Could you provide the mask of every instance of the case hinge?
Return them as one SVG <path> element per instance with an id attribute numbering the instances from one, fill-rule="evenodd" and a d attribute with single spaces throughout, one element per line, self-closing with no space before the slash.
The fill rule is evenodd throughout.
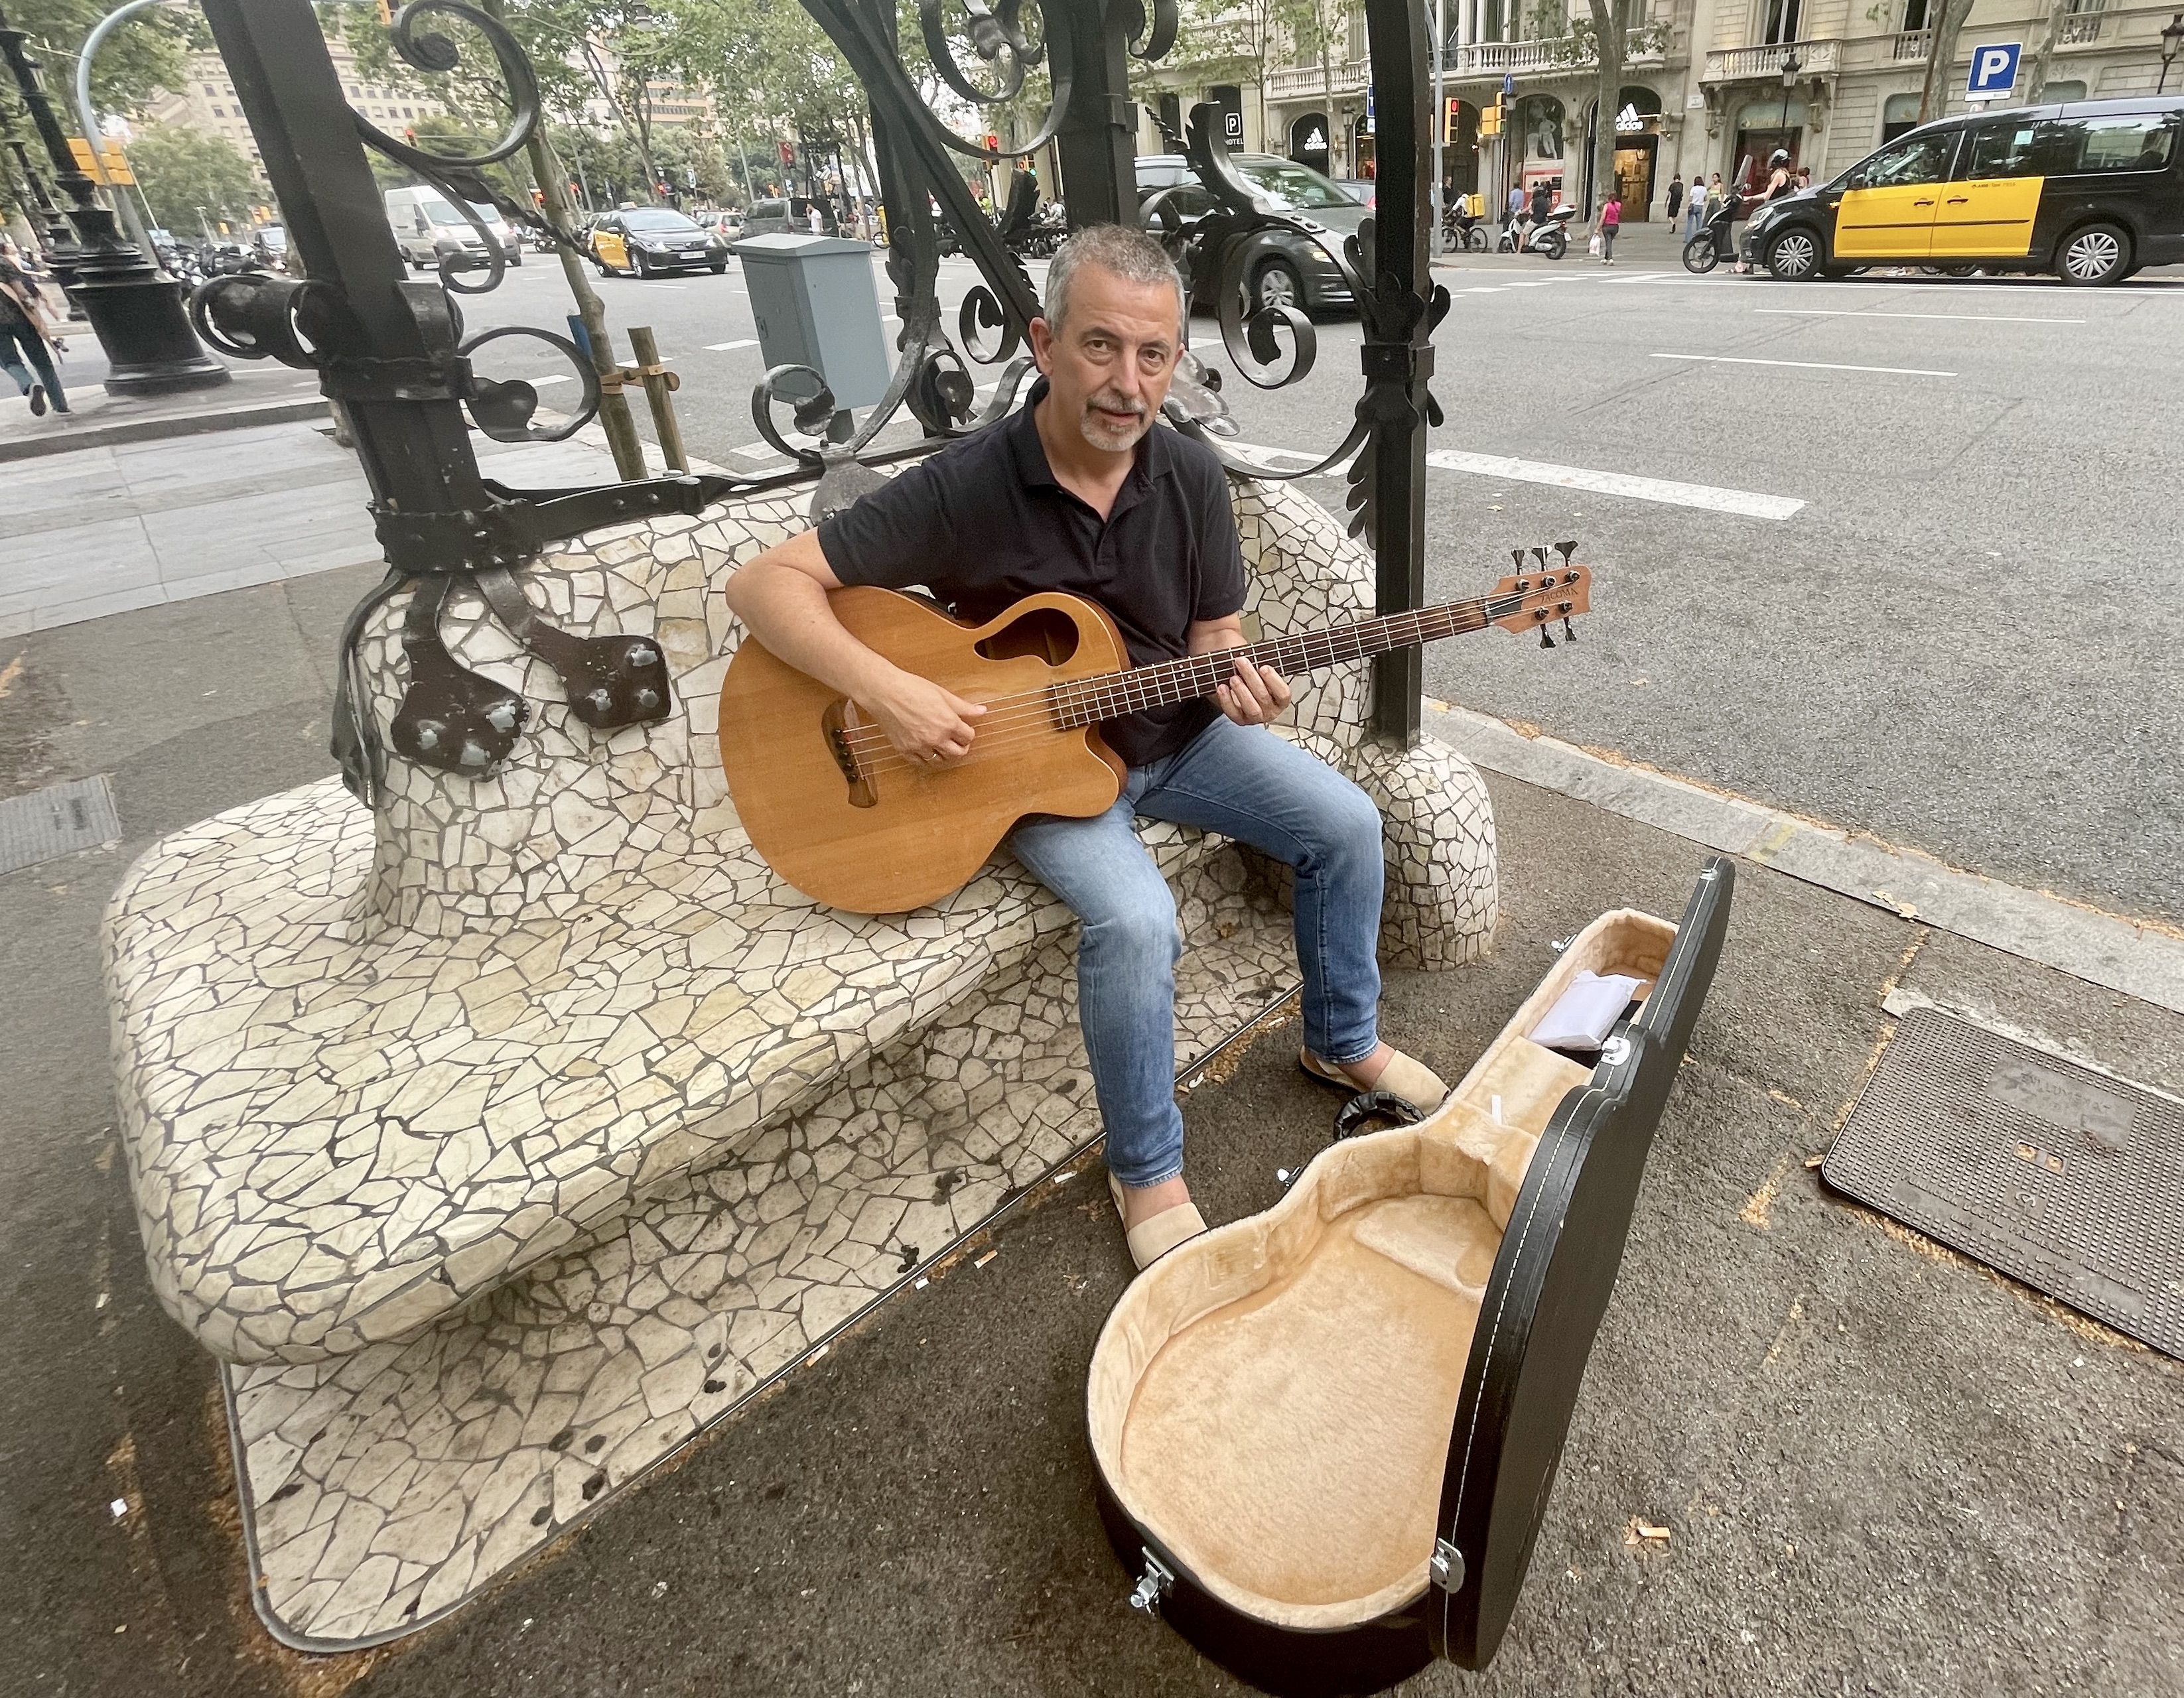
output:
<path id="1" fill-rule="evenodd" d="M 1462 1589 L 1465 1576 L 1465 1565 L 1462 1552 L 1453 1543 L 1446 1539 L 1436 1539 L 1429 1567 L 1434 1582 L 1446 1592 L 1452 1594 Z"/>
<path id="2" fill-rule="evenodd" d="M 1128 1600 L 1132 1608 L 1150 1614 L 1157 1614 L 1162 1600 L 1172 1586 L 1174 1574 L 1149 1548 L 1143 1550 L 1144 1566 L 1142 1573 Z"/>

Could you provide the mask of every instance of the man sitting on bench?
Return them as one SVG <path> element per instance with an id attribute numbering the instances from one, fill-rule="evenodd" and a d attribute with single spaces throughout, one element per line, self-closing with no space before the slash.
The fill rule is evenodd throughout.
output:
<path id="1" fill-rule="evenodd" d="M 731 607 L 767 650 L 858 702 L 906 759 L 939 765 L 963 760 L 974 744 L 985 710 L 896 666 L 851 636 L 830 613 L 826 592 L 846 585 L 927 588 L 967 621 L 984 621 L 1027 594 L 1063 590 L 1098 602 L 1118 623 L 1134 665 L 1241 646 L 1245 574 L 1223 470 L 1211 450 L 1156 424 L 1184 341 L 1185 295 L 1177 269 L 1156 242 L 1138 230 L 1089 227 L 1065 242 L 1048 270 L 1044 316 L 1029 327 L 1039 376 L 1021 410 L 926 459 L 839 514 L 744 565 L 726 588 Z M 1006 840 L 1020 861 L 1084 921 L 1078 963 L 1079 1016 L 1106 1133 L 1111 1186 L 1139 1267 L 1206 1229 L 1183 1178 L 1183 1123 L 1173 1094 L 1173 984 L 1182 945 L 1173 895 L 1133 828 L 1137 815 L 1201 827 L 1251 844 L 1295 868 L 1295 935 L 1303 977 L 1304 1070 L 1340 1090 L 1386 1089 L 1430 1111 L 1448 1088 L 1428 1067 L 1379 1041 L 1377 946 L 1384 880 L 1381 821 L 1371 799 L 1346 777 L 1265 728 L 1292 699 L 1278 671 L 1240 665 L 1215 698 L 1134 713 L 1100 727 L 1129 773 L 1115 807 L 1092 819 L 1028 816 Z"/>

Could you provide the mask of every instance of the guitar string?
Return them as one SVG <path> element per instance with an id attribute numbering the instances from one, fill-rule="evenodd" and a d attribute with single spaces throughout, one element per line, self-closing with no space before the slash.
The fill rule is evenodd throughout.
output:
<path id="1" fill-rule="evenodd" d="M 1390 649 L 1485 628 L 1524 608 L 1529 594 L 1501 598 L 1515 604 L 1502 611 L 1495 598 L 1481 598 L 1311 632 L 1080 679 L 1065 681 L 988 701 L 988 714 L 974 724 L 974 731 L 985 735 L 1007 726 L 1104 707 L 1112 710 L 1061 727 L 1067 729 L 1151 707 L 1206 697 L 1234 677 L 1235 667 L 1245 657 L 1258 653 L 1284 660 L 1279 650 L 1296 649 L 1296 667 L 1307 671 L 1366 657 L 1372 650 L 1336 651 L 1342 641 L 1392 632 L 1407 621 L 1420 628 L 1418 634 L 1387 642 Z M 854 755 L 894 746 L 883 731 L 867 726 L 848 733 L 840 740 Z M 1480 625 L 1456 625 L 1432 637 L 1422 634 L 1428 619 L 1438 622 L 1466 614 L 1480 615 Z M 1171 682 L 1195 686 L 1204 686 L 1173 698 L 1167 692 Z"/>
<path id="2" fill-rule="evenodd" d="M 1051 704 L 1043 704 L 1034 711 L 1009 715 L 998 721 L 982 721 L 974 727 L 976 734 L 970 751 L 959 760 L 938 765 L 903 755 L 883 733 L 855 751 L 860 774 L 866 777 L 902 771 L 930 774 L 965 764 L 980 750 L 1021 741 L 1034 735 L 1045 735 L 1054 721 Z M 1334 656 L 1306 663 L 1306 670 L 1368 657 L 1365 650 L 1355 654 Z M 1379 626 L 1379 621 L 1365 621 L 1356 626 L 1337 628 L 1336 635 Z M 1465 634 L 1488 627 L 1485 625 L 1456 627 L 1443 635 Z M 1228 650 L 1212 655 L 1190 658 L 1203 661 L 1247 651 Z M 1414 642 L 1390 643 L 1390 647 L 1416 646 Z M 1098 722 L 1089 719 L 1065 729 Z M 1279 646 L 1275 642 L 1251 647 L 1264 649 Z M 1397 621 L 1412 616 L 1408 615 L 1390 616 Z M 1426 610 L 1420 612 L 1438 613 L 1445 610 Z M 1057 691 L 1064 686 L 1049 687 Z"/>

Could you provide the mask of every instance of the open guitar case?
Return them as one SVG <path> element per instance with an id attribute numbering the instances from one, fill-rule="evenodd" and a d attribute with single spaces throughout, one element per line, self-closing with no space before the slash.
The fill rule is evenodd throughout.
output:
<path id="1" fill-rule="evenodd" d="M 1131 1598 L 1240 1678 L 1276 1695 L 1364 1694 L 1393 1685 L 1439 1656 L 1475 1670 L 1494 1657 L 1520 1593 L 1590 1354 L 1615 1283 L 1647 1152 L 1717 965 L 1730 910 L 1734 866 L 1718 857 L 1703 868 L 1680 925 L 1620 910 L 1587 926 L 1441 1108 L 1422 1121 L 1338 1141 L 1316 1156 L 1277 1205 L 1184 1244 L 1134 1281 L 1105 1323 L 1089 1373 L 1088 1418 L 1102 1521 L 1136 1588 Z M 1645 982 L 1590 1067 L 1526 1036 L 1584 969 Z"/>

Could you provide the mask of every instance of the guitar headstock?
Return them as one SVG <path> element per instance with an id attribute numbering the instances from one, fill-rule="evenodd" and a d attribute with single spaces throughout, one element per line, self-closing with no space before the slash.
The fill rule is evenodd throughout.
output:
<path id="1" fill-rule="evenodd" d="M 1578 544 L 1573 540 L 1555 544 L 1552 551 L 1561 558 L 1552 561 L 1548 548 L 1511 550 L 1518 571 L 1500 580 L 1488 597 L 1491 624 L 1518 633 L 1539 631 L 1543 649 L 1556 646 L 1548 627 L 1559 621 L 1566 641 L 1576 640 L 1568 621 L 1589 611 L 1590 568 L 1570 560 Z M 1533 558 L 1528 571 L 1527 553 Z"/>

